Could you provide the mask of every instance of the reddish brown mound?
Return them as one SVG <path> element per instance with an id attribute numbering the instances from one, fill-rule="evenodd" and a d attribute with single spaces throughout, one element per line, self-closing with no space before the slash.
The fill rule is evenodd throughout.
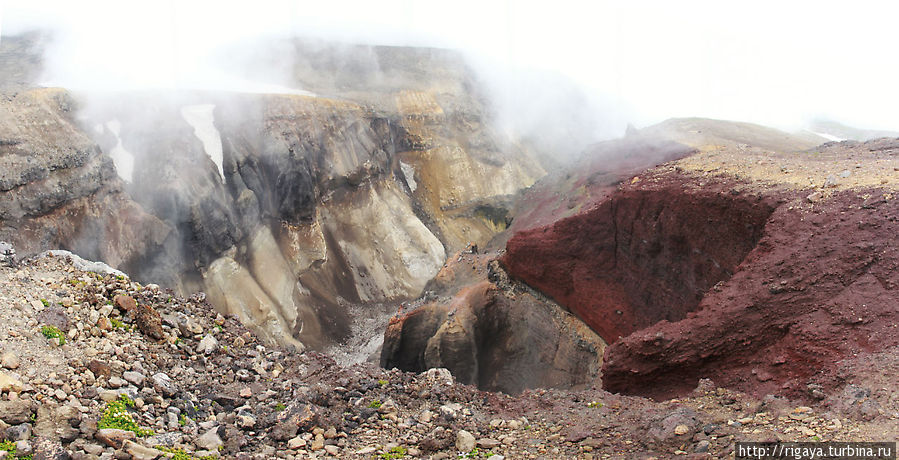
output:
<path id="1" fill-rule="evenodd" d="M 507 244 L 507 251 L 501 260 L 511 275 L 538 289 L 569 308 L 610 343 L 661 320 L 679 321 L 696 308 L 706 291 L 720 281 L 728 279 L 745 256 L 761 237 L 765 222 L 775 207 L 770 200 L 730 193 L 727 184 L 691 189 L 674 183 L 658 186 L 628 188 L 617 193 L 594 209 L 557 222 L 550 226 L 517 233 Z"/>
<path id="2" fill-rule="evenodd" d="M 678 323 L 661 322 L 623 339 L 607 349 L 603 372 L 604 387 L 610 390 L 659 397 L 683 393 L 694 387 L 699 377 L 713 378 L 718 384 L 758 394 L 777 393 L 798 397 L 806 396 L 810 380 L 830 388 L 840 383 L 834 369 L 838 360 L 899 345 L 899 255 L 894 238 L 899 232 L 899 204 L 881 189 L 867 192 L 847 191 L 836 193 L 826 200 L 813 205 L 801 199 L 776 210 L 769 219 L 763 238 L 728 282 L 709 292 L 697 311 Z"/>

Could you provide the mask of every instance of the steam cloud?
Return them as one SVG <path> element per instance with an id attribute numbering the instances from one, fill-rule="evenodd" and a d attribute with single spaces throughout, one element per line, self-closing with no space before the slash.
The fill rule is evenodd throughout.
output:
<path id="1" fill-rule="evenodd" d="M 254 70 L 252 77 L 233 72 L 234 58 L 225 51 L 233 43 L 269 43 L 264 37 L 306 36 L 356 43 L 435 46 L 462 49 L 476 65 L 499 109 L 500 122 L 511 130 L 529 134 L 545 129 L 551 137 L 578 136 L 582 142 L 621 135 L 628 121 L 640 126 L 677 116 L 700 116 L 751 121 L 788 129 L 804 127 L 809 120 L 822 117 L 870 128 L 899 130 L 899 93 L 894 86 L 899 64 L 890 54 L 895 41 L 894 24 L 899 5 L 891 2 L 753 2 L 744 4 L 710 1 L 665 2 L 493 1 L 418 2 L 398 0 L 376 2 L 263 0 L 234 6 L 220 1 L 84 2 L 16 0 L 3 4 L 1 33 L 10 35 L 34 28 L 53 29 L 55 38 L 46 58 L 45 84 L 81 90 L 122 90 L 166 88 L 270 92 L 302 92 L 286 83 L 289 65 Z"/>

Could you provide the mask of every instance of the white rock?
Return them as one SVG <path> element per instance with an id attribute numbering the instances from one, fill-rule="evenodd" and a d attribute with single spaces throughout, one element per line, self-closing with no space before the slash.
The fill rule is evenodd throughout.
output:
<path id="1" fill-rule="evenodd" d="M 476 440 L 474 436 L 469 432 L 465 430 L 461 430 L 457 433 L 456 440 L 456 448 L 461 452 L 466 453 L 470 452 L 474 449 L 476 444 Z"/>
<path id="2" fill-rule="evenodd" d="M 213 451 L 217 451 L 218 447 L 222 446 L 223 443 L 217 432 L 217 428 L 212 428 L 206 432 L 202 435 L 198 437 L 195 443 L 199 448 L 206 450 Z"/>
<path id="3" fill-rule="evenodd" d="M 215 351 L 218 347 L 218 340 L 210 334 L 206 334 L 200 342 L 197 347 L 196 351 L 199 353 L 209 354 Z"/>
<path id="4" fill-rule="evenodd" d="M 307 442 L 300 436 L 296 436 L 298 437 L 293 438 L 288 441 L 288 448 L 293 449 L 298 449 L 307 445 Z"/>
<path id="5" fill-rule="evenodd" d="M 8 369 L 14 369 L 18 368 L 20 363 L 19 359 L 13 351 L 8 351 L 4 353 L 0 359 L 0 365 Z"/>
<path id="6" fill-rule="evenodd" d="M 22 389 L 22 382 L 8 374 L 0 371 L 0 392 L 4 392 L 8 391 L 15 392 L 20 392 Z"/>

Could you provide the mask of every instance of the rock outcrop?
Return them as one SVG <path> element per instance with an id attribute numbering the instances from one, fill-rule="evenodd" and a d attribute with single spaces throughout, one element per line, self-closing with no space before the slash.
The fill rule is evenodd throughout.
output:
<path id="1" fill-rule="evenodd" d="M 93 259 L 99 259 L 127 271 L 142 273 L 141 266 L 150 263 L 164 263 L 169 255 L 167 247 L 174 233 L 173 228 L 147 212 L 131 199 L 116 176 L 112 162 L 78 126 L 75 116 L 76 106 L 69 94 L 60 89 L 34 89 L 7 93 L 0 97 L 0 203 L 0 239 L 14 243 L 20 257 L 36 254 L 50 248 L 64 248 Z"/>
<path id="2" fill-rule="evenodd" d="M 30 90 L 6 95 L 7 121 L 2 124 L 3 159 L 10 167 L 3 177 L 4 208 L 0 210 L 0 239 L 12 241 L 23 257 L 51 247 L 65 248 L 185 293 L 202 290 L 221 311 L 235 314 L 271 342 L 318 348 L 345 338 L 352 318 L 346 306 L 405 300 L 418 296 L 449 254 L 470 243 L 483 244 L 506 226 L 502 216 L 512 194 L 540 178 L 544 171 L 529 151 L 494 134 L 472 75 L 458 55 L 447 51 L 381 47 L 307 47 L 298 42 L 290 58 L 305 62 L 292 75 L 295 85 L 311 90 L 285 94 L 184 93 L 130 93 L 85 98 L 80 109 L 63 90 Z M 358 71 L 344 76 L 341 65 L 358 60 Z M 29 166 L 24 154 L 40 157 L 41 167 Z M 337 73 L 343 82 L 336 86 L 322 75 Z"/>
<path id="3" fill-rule="evenodd" d="M 796 154 L 715 152 L 687 159 L 673 168 L 652 172 L 650 182 L 677 184 L 679 188 L 710 190 L 727 183 L 727 176 L 755 179 L 730 186 L 731 193 L 781 201 L 766 220 L 763 236 L 729 278 L 705 293 L 695 312 L 679 322 L 662 321 L 622 339 L 608 348 L 603 371 L 604 386 L 611 390 L 660 397 L 682 393 L 700 377 L 714 378 L 717 383 L 761 395 L 769 393 L 811 398 L 815 389 L 830 389 L 843 383 L 838 368 L 843 360 L 892 348 L 899 344 L 894 325 L 899 321 L 899 279 L 894 268 L 899 267 L 899 254 L 888 236 L 899 230 L 899 205 L 896 200 L 899 141 L 880 140 L 863 143 L 829 143 L 810 152 Z M 729 164 L 729 168 L 717 173 L 717 164 Z"/>
<path id="4" fill-rule="evenodd" d="M 458 381 L 475 385 L 483 389 L 514 394 L 528 388 L 547 387 L 588 387 L 598 381 L 601 359 L 605 344 L 599 336 L 555 303 L 517 283 L 511 282 L 494 260 L 495 254 L 476 254 L 466 251 L 455 255 L 440 272 L 429 290 L 430 300 L 424 300 L 410 312 L 393 317 L 387 328 L 381 355 L 381 366 L 419 372 L 432 368 L 448 368 Z"/>

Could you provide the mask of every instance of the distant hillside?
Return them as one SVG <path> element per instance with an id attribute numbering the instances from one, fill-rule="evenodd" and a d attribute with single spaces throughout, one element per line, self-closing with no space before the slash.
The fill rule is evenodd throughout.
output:
<path id="1" fill-rule="evenodd" d="M 830 120 L 814 120 L 810 126 L 810 130 L 816 133 L 827 134 L 843 139 L 862 141 L 885 137 L 899 137 L 899 132 L 895 131 L 877 130 L 862 129 L 849 126 Z"/>

